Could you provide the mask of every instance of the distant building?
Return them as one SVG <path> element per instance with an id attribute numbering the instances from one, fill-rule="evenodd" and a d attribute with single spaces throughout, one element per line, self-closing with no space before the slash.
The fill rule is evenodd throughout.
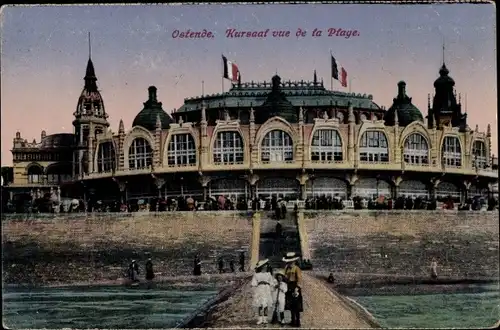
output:
<path id="1" fill-rule="evenodd" d="M 128 130 L 121 120 L 116 134 L 109 129 L 108 114 L 99 91 L 93 62 L 89 59 L 84 80 L 85 84 L 74 113 L 74 133 L 47 134 L 42 130 L 41 140 L 30 143 L 16 133 L 12 151 L 14 159 L 14 180 L 9 186 L 11 194 L 31 194 L 59 187 L 63 196 L 109 200 L 128 200 L 188 196 L 200 199 L 222 195 L 237 198 L 268 197 L 272 196 L 304 199 L 311 196 L 336 195 L 343 197 L 383 195 L 393 197 L 402 195 L 462 199 L 474 196 L 489 196 L 498 180 L 497 161 L 491 154 L 491 130 L 489 124 L 486 133 L 470 128 L 454 88 L 454 83 L 444 63 L 434 84 L 435 96 L 429 98 L 426 120 L 407 94 L 405 81 L 398 82 L 397 94 L 388 110 L 376 104 L 371 95 L 328 91 L 314 73 L 312 81 L 283 81 L 276 74 L 270 82 L 240 82 L 233 84 L 228 92 L 185 99 L 184 104 L 169 115 L 158 100 L 156 86 L 148 87 L 148 98 Z"/>

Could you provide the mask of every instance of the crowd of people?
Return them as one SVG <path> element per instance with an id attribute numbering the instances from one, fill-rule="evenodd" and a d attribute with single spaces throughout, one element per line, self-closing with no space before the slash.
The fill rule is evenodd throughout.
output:
<path id="1" fill-rule="evenodd" d="M 356 210 L 367 209 L 371 209 L 390 210 L 394 209 L 399 210 L 437 210 L 439 203 L 442 209 L 454 209 L 457 203 L 455 199 L 450 196 L 443 198 L 435 199 L 422 196 L 418 197 L 408 196 L 401 196 L 395 199 L 382 196 L 374 196 L 370 198 L 356 196 L 352 198 L 352 208 Z M 346 208 L 345 201 L 337 195 L 333 197 L 324 195 L 306 199 L 305 204 L 305 209 L 318 210 L 340 210 Z M 490 211 L 498 207 L 498 200 L 492 197 L 488 199 L 476 196 L 472 198 L 468 198 L 466 202 L 457 204 L 457 210 L 471 210 L 475 211 L 483 209 L 485 207 Z"/>
<path id="2" fill-rule="evenodd" d="M 253 199 L 245 199 L 244 197 L 212 196 L 203 201 L 197 196 L 183 196 L 163 198 L 145 198 L 131 199 L 125 202 L 117 200 L 99 200 L 95 198 L 90 198 L 85 201 L 81 199 L 61 198 L 54 192 L 39 195 L 15 204 L 9 200 L 2 212 L 31 213 L 53 213 L 94 212 L 152 212 L 175 211 L 192 211 L 203 210 L 208 211 L 237 210 L 241 211 L 254 210 L 274 211 L 277 219 L 284 218 L 289 204 L 292 203 L 297 208 L 299 203 L 297 199 L 269 197 L 257 197 Z M 435 210 L 439 208 L 465 210 L 480 210 L 484 209 L 491 210 L 498 208 L 498 199 L 492 196 L 488 198 L 476 196 L 468 199 L 463 203 L 457 204 L 457 199 L 450 197 L 435 199 L 422 196 L 417 197 L 411 196 L 401 196 L 395 199 L 375 195 L 371 198 L 355 196 L 351 199 L 345 200 L 337 194 L 333 196 L 321 195 L 307 198 L 304 202 L 300 202 L 307 210 L 338 210 L 349 208 L 357 210 L 361 209 L 408 210 Z"/>

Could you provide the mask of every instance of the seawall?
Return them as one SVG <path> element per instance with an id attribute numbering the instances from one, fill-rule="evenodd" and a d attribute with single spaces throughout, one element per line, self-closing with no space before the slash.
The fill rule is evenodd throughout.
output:
<path id="1" fill-rule="evenodd" d="M 315 270 L 328 272 L 343 273 L 387 274 L 417 276 L 429 276 L 430 264 L 435 257 L 438 264 L 438 275 L 462 278 L 498 277 L 499 255 L 499 212 L 422 211 L 350 211 L 301 211 L 303 217 L 309 245 L 309 251 Z"/>
<path id="2" fill-rule="evenodd" d="M 149 255 L 152 259 L 156 276 L 175 276 L 192 274 L 194 257 L 198 253 L 202 261 L 202 273 L 217 273 L 217 257 L 223 256 L 225 260 L 225 269 L 229 268 L 229 258 L 233 257 L 237 269 L 239 252 L 244 250 L 248 269 L 252 242 L 252 216 L 248 212 L 182 212 L 77 214 L 39 215 L 28 217 L 24 215 L 16 215 L 2 216 L 3 273 L 4 283 L 11 284 L 27 283 L 32 284 L 44 284 L 117 280 L 122 277 L 131 259 L 136 259 L 139 263 L 143 275 L 144 263 Z"/>

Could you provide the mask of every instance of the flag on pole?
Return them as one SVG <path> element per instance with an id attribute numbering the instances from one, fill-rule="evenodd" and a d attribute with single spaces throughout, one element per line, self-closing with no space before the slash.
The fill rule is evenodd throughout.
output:
<path id="1" fill-rule="evenodd" d="M 231 80 L 233 82 L 237 82 L 240 78 L 240 73 L 238 68 L 236 64 L 230 61 L 223 55 L 222 54 L 223 66 L 223 78 Z"/>
<path id="2" fill-rule="evenodd" d="M 332 54 L 331 56 L 332 75 L 332 79 L 333 78 L 339 81 L 343 87 L 347 87 L 347 72 L 333 56 Z"/>

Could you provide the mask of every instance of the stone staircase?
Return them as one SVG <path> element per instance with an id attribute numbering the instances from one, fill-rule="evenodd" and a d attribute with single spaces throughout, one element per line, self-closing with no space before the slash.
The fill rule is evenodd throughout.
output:
<path id="1" fill-rule="evenodd" d="M 300 240 L 296 222 L 296 215 L 294 211 L 290 210 L 286 214 L 285 219 L 281 219 L 280 222 L 282 226 L 282 235 L 281 239 L 277 239 L 275 230 L 277 221 L 274 217 L 274 212 L 263 212 L 261 218 L 260 236 L 259 255 L 260 259 L 269 259 L 272 268 L 281 268 L 285 265 L 282 261 L 283 256 L 288 252 L 294 252 L 298 255 L 301 255 Z"/>

